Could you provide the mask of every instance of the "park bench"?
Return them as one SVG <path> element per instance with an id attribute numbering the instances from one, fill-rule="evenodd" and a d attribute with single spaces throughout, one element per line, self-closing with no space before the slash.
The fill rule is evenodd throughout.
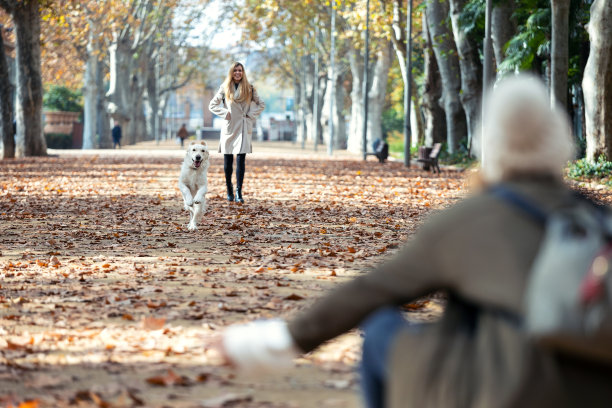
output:
<path id="1" fill-rule="evenodd" d="M 421 147 L 419 150 L 419 156 L 417 161 L 423 164 L 423 169 L 428 170 L 431 168 L 434 173 L 436 172 L 440 173 L 440 169 L 438 163 L 438 157 L 440 153 L 442 144 L 440 143 L 435 143 L 431 148 L 425 147 Z"/>
<path id="2" fill-rule="evenodd" d="M 375 147 L 374 152 L 366 152 L 366 158 L 371 155 L 377 157 L 377 158 L 380 163 L 384 163 L 387 158 L 388 158 L 389 152 L 388 153 L 389 148 L 387 143 L 381 140 L 379 144 Z"/>

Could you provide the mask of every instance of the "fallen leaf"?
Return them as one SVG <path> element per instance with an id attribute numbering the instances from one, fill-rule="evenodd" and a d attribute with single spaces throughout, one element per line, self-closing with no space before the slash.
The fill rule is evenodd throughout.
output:
<path id="1" fill-rule="evenodd" d="M 189 385 L 189 381 L 187 377 L 177 375 L 175 372 L 169 369 L 165 375 L 156 376 L 152 377 L 146 379 L 147 383 L 158 386 L 174 386 L 176 385 L 181 386 L 185 386 Z"/>
<path id="2" fill-rule="evenodd" d="M 157 318 L 150 316 L 146 316 L 148 317 L 143 317 L 142 323 L 142 327 L 146 330 L 158 330 L 164 327 L 166 320 L 166 318 Z"/>
<path id="3" fill-rule="evenodd" d="M 292 294 L 284 298 L 284 300 L 295 301 L 303 300 L 305 298 L 301 296 L 296 294 Z"/>

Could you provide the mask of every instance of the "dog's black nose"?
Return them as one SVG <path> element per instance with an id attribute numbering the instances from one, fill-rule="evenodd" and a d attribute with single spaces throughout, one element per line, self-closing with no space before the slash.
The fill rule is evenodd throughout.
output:
<path id="1" fill-rule="evenodd" d="M 198 161 L 202 160 L 201 159 L 201 156 L 200 155 L 196 155 L 195 159 Z"/>

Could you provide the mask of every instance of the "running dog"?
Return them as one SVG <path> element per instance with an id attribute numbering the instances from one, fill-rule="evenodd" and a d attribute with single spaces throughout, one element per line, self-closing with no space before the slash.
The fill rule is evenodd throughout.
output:
<path id="1" fill-rule="evenodd" d="M 178 185 L 183 197 L 184 203 L 184 208 L 190 212 L 190 221 L 188 227 L 189 231 L 197 230 L 197 225 L 200 221 L 203 213 L 206 209 L 207 205 L 205 195 L 208 190 L 207 173 L 209 165 L 209 151 L 205 142 L 191 142 L 187 149 L 181 169 Z"/>

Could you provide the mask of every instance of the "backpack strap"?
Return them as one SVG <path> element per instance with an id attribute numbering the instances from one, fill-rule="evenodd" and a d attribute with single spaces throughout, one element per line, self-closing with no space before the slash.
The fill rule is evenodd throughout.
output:
<path id="1" fill-rule="evenodd" d="M 519 209 L 528 215 L 537 222 L 543 225 L 545 224 L 548 218 L 547 213 L 529 199 L 507 187 L 501 185 L 497 185 L 490 188 L 488 191 L 495 196 Z"/>
<path id="2" fill-rule="evenodd" d="M 545 225 L 548 218 L 548 214 L 536 204 L 523 195 L 503 185 L 496 185 L 488 189 L 491 194 L 512 205 L 528 215 L 534 220 L 540 224 Z M 572 195 L 579 200 L 589 204 L 595 211 L 595 215 L 601 224 L 604 225 L 606 216 L 609 216 L 608 209 L 605 207 L 594 202 L 582 194 L 574 191 Z M 612 231 L 607 231 L 606 236 L 607 234 L 609 240 L 612 240 Z"/>

